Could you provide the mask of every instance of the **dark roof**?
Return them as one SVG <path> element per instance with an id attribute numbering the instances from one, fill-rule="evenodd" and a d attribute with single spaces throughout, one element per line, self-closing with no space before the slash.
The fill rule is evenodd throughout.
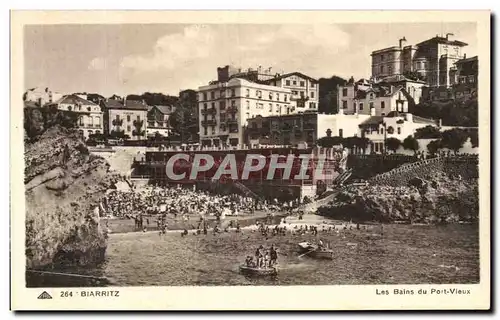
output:
<path id="1" fill-rule="evenodd" d="M 29 108 L 39 108 L 38 104 L 32 101 L 24 101 L 24 107 Z"/>
<path id="2" fill-rule="evenodd" d="M 70 95 L 68 95 L 64 96 L 54 103 L 55 104 L 59 104 L 63 103 L 68 104 L 72 104 L 91 105 L 96 105 L 96 104 L 88 100 L 82 98 L 76 95 L 72 94 Z"/>
<path id="3" fill-rule="evenodd" d="M 378 125 L 382 123 L 383 123 L 383 116 L 371 116 L 371 117 L 364 121 L 359 125 L 360 127 L 363 126 L 367 126 Z"/>
<path id="4" fill-rule="evenodd" d="M 131 100 L 126 100 L 124 106 L 125 109 L 138 110 L 148 110 L 148 106 L 141 101 Z"/>
<path id="5" fill-rule="evenodd" d="M 148 106 L 148 112 L 155 108 L 160 112 L 163 114 L 167 115 L 172 113 L 174 111 L 174 107 L 173 106 L 159 105 L 156 105 L 152 106 Z"/>
<path id="6" fill-rule="evenodd" d="M 121 109 L 124 107 L 122 102 L 117 100 L 111 99 L 107 99 L 103 101 L 104 107 L 108 109 Z"/>
<path id="7" fill-rule="evenodd" d="M 305 78 L 313 82 L 317 83 L 319 81 L 300 72 L 291 72 L 293 73 L 288 73 L 277 76 L 271 79 L 266 80 L 263 82 L 270 82 L 270 81 L 282 79 L 293 75 L 297 75 L 303 78 Z"/>
<path id="8" fill-rule="evenodd" d="M 386 83 L 405 82 L 410 82 L 425 83 L 425 81 L 419 80 L 413 80 L 408 78 L 403 75 L 390 75 L 392 76 L 388 76 L 381 79 L 379 83 Z"/>
<path id="9" fill-rule="evenodd" d="M 108 99 L 104 101 L 103 101 L 105 108 L 110 109 L 119 109 L 140 110 L 148 110 L 148 106 L 140 101 L 131 100 L 127 100 L 126 99 L 125 104 L 120 101 L 112 99 Z"/>
<path id="10" fill-rule="evenodd" d="M 436 36 L 436 37 L 426 40 L 417 44 L 417 46 L 426 45 L 430 43 L 436 43 L 453 45 L 462 46 L 466 46 L 469 44 L 456 40 L 448 40 L 447 38 L 443 37 Z"/>
<path id="11" fill-rule="evenodd" d="M 428 124 L 432 124 L 435 125 L 436 123 L 437 122 L 431 119 L 426 118 L 414 115 L 413 116 L 413 122 L 418 123 Z"/>

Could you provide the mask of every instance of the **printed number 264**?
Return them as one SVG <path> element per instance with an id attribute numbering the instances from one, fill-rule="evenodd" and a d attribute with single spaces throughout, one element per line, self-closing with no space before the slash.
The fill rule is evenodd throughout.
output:
<path id="1" fill-rule="evenodd" d="M 61 293 L 60 297 L 72 297 L 73 295 L 71 291 L 61 291 Z"/>

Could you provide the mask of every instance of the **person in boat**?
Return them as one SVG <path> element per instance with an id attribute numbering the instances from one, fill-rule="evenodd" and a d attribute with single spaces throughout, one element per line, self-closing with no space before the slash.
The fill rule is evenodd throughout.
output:
<path id="1" fill-rule="evenodd" d="M 260 245 L 256 252 L 255 257 L 256 255 L 257 266 L 260 268 L 263 262 L 263 254 L 264 249 L 262 245 Z"/>
<path id="2" fill-rule="evenodd" d="M 269 252 L 270 254 L 270 265 L 271 267 L 277 264 L 278 254 L 277 256 L 277 251 L 274 245 L 275 244 L 271 245 Z"/>

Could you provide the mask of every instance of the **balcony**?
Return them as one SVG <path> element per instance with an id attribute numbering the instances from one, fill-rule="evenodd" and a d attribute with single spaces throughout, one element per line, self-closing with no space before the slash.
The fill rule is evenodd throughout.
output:
<path id="1" fill-rule="evenodd" d="M 238 108 L 235 106 L 231 106 L 227 108 L 226 111 L 230 113 L 234 113 L 238 112 Z"/>
<path id="2" fill-rule="evenodd" d="M 134 126 L 140 128 L 143 126 L 144 122 L 143 120 L 134 120 L 133 123 Z"/>
<path id="3" fill-rule="evenodd" d="M 202 126 L 215 126 L 217 123 L 215 119 L 211 119 L 213 120 L 202 120 L 201 122 Z"/>
<path id="4" fill-rule="evenodd" d="M 238 119 L 227 119 L 227 124 L 238 124 Z"/>
<path id="5" fill-rule="evenodd" d="M 202 109 L 201 112 L 202 115 L 215 114 L 216 114 L 217 110 L 214 108 L 211 108 L 207 109 Z"/>
<path id="6" fill-rule="evenodd" d="M 121 126 L 123 123 L 123 119 L 115 119 L 112 121 L 112 125 L 115 126 Z"/>
<path id="7" fill-rule="evenodd" d="M 307 96 L 291 96 L 290 99 L 292 101 L 302 101 L 304 102 L 309 100 L 309 97 Z"/>

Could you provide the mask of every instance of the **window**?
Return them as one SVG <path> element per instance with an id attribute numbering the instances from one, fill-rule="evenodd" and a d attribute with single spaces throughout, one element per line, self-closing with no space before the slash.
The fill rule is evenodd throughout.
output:
<path id="1" fill-rule="evenodd" d="M 315 92 L 313 91 L 310 92 L 310 97 L 313 98 L 315 97 Z"/>
<path id="2" fill-rule="evenodd" d="M 204 110 L 207 110 L 207 103 L 204 103 L 203 106 L 204 106 Z"/>
<path id="3" fill-rule="evenodd" d="M 359 109 L 360 111 L 363 110 L 364 105 L 363 105 L 362 101 L 359 105 Z"/>
<path id="4" fill-rule="evenodd" d="M 231 107 L 235 107 L 236 105 L 236 101 L 235 100 L 231 100 Z"/>
<path id="5" fill-rule="evenodd" d="M 344 96 L 344 97 L 348 95 L 348 89 L 347 88 L 343 88 L 342 91 L 342 96 Z"/>
<path id="6" fill-rule="evenodd" d="M 84 125 L 83 116 L 80 116 L 79 119 L 79 126 L 83 126 Z"/>
<path id="7" fill-rule="evenodd" d="M 375 103 L 371 102 L 369 104 L 370 109 L 374 108 L 374 104 Z"/>
<path id="8" fill-rule="evenodd" d="M 343 137 L 343 129 L 339 129 L 339 137 Z"/>
<path id="9" fill-rule="evenodd" d="M 72 111 L 72 107 L 70 106 L 68 106 L 68 111 Z M 41 102 L 39 102 L 39 105 L 41 105 Z M 40 98 L 40 100 L 41 100 L 41 99 Z"/>
<path id="10" fill-rule="evenodd" d="M 261 103 L 257 103 L 256 108 L 259 109 L 263 109 L 263 104 Z"/>
<path id="11" fill-rule="evenodd" d="M 470 83 L 474 83 L 475 81 L 474 77 L 475 76 L 472 75 L 468 76 L 468 82 Z"/>
<path id="12" fill-rule="evenodd" d="M 297 95 L 298 93 L 298 91 L 292 91 L 293 96 L 294 95 Z"/>
<path id="13" fill-rule="evenodd" d="M 347 101 L 342 101 L 342 103 L 343 109 L 347 109 Z"/>
<path id="14" fill-rule="evenodd" d="M 225 109 L 225 101 L 220 101 L 219 104 L 220 109 L 223 110 Z"/>
<path id="15" fill-rule="evenodd" d="M 384 61 L 384 56 L 383 53 L 380 57 L 380 61 Z"/>
<path id="16" fill-rule="evenodd" d="M 280 100 L 279 95 L 279 93 L 276 93 L 276 100 L 279 101 Z"/>
<path id="17" fill-rule="evenodd" d="M 212 130 L 210 131 L 212 131 L 212 135 L 213 135 L 217 132 L 216 131 L 214 126 L 212 126 Z"/>
<path id="18" fill-rule="evenodd" d="M 305 82 L 304 81 L 300 81 L 300 86 L 303 87 L 305 86 Z"/>
<path id="19" fill-rule="evenodd" d="M 235 95 L 235 89 L 233 89 L 235 88 L 231 89 L 231 97 L 234 97 Z"/>
<path id="20" fill-rule="evenodd" d="M 246 116 L 247 119 L 250 118 L 250 113 L 248 112 L 247 111 Z"/>
<path id="21" fill-rule="evenodd" d="M 390 125 L 387 129 L 387 133 L 389 134 L 393 134 L 394 132 L 394 128 L 391 126 Z"/>
<path id="22" fill-rule="evenodd" d="M 309 105 L 310 110 L 311 109 L 316 108 L 316 103 L 314 102 L 310 102 Z"/>
<path id="23" fill-rule="evenodd" d="M 117 121 L 120 120 L 119 115 L 116 115 L 116 119 Z"/>
<path id="24" fill-rule="evenodd" d="M 270 102 L 269 107 L 269 112 L 272 112 L 272 105 Z"/>
<path id="25" fill-rule="evenodd" d="M 381 103 L 381 109 L 384 109 L 385 107 L 385 103 L 383 100 Z"/>
<path id="26" fill-rule="evenodd" d="M 297 81 L 294 80 L 293 83 L 294 86 L 297 85 Z"/>
<path id="27" fill-rule="evenodd" d="M 205 91 L 203 94 L 203 99 L 201 100 L 207 100 L 207 94 Z"/>
<path id="28" fill-rule="evenodd" d="M 400 135 L 401 133 L 401 127 L 397 127 L 397 134 Z"/>
<path id="29" fill-rule="evenodd" d="M 380 133 L 383 134 L 384 134 L 384 128 L 380 128 Z"/>
<path id="30" fill-rule="evenodd" d="M 387 114 L 385 113 L 381 113 L 382 116 L 385 116 Z"/>
<path id="31" fill-rule="evenodd" d="M 131 119 L 130 115 L 127 115 L 127 122 L 130 122 L 131 120 Z"/>
<path id="32" fill-rule="evenodd" d="M 212 101 L 214 98 L 215 100 L 215 92 L 213 91 L 210 93 Z"/>
<path id="33" fill-rule="evenodd" d="M 225 90 L 220 90 L 220 96 L 221 98 L 225 97 Z"/>
<path id="34" fill-rule="evenodd" d="M 287 95 L 285 93 L 284 97 L 284 101 L 287 102 Z"/>
<path id="35" fill-rule="evenodd" d="M 285 82 L 286 86 L 290 86 L 290 80 L 286 80 Z"/>
<path id="36" fill-rule="evenodd" d="M 300 97 L 303 98 L 304 98 L 305 94 L 304 91 L 301 91 L 300 93 Z"/>
<path id="37" fill-rule="evenodd" d="M 280 113 L 281 112 L 281 108 L 279 104 L 277 104 L 276 107 L 276 113 Z"/>
<path id="38" fill-rule="evenodd" d="M 315 83 L 313 82 L 311 82 L 311 88 L 315 88 Z"/>
<path id="39" fill-rule="evenodd" d="M 271 92 L 269 92 L 269 100 L 272 100 L 273 98 L 273 93 Z"/>
<path id="40" fill-rule="evenodd" d="M 140 121 L 140 117 L 141 116 L 137 115 L 137 121 Z"/>
<path id="41" fill-rule="evenodd" d="M 389 66 L 388 69 L 388 73 L 391 74 L 392 74 L 392 66 Z"/>
<path id="42" fill-rule="evenodd" d="M 246 107 L 248 111 L 250 108 L 250 101 L 247 100 L 246 103 Z"/>
<path id="43" fill-rule="evenodd" d="M 380 66 L 380 73 L 382 73 L 383 75 L 384 71 L 384 66 Z"/>
<path id="44" fill-rule="evenodd" d="M 208 135 L 207 127 L 205 127 L 204 130 L 204 135 Z"/>

